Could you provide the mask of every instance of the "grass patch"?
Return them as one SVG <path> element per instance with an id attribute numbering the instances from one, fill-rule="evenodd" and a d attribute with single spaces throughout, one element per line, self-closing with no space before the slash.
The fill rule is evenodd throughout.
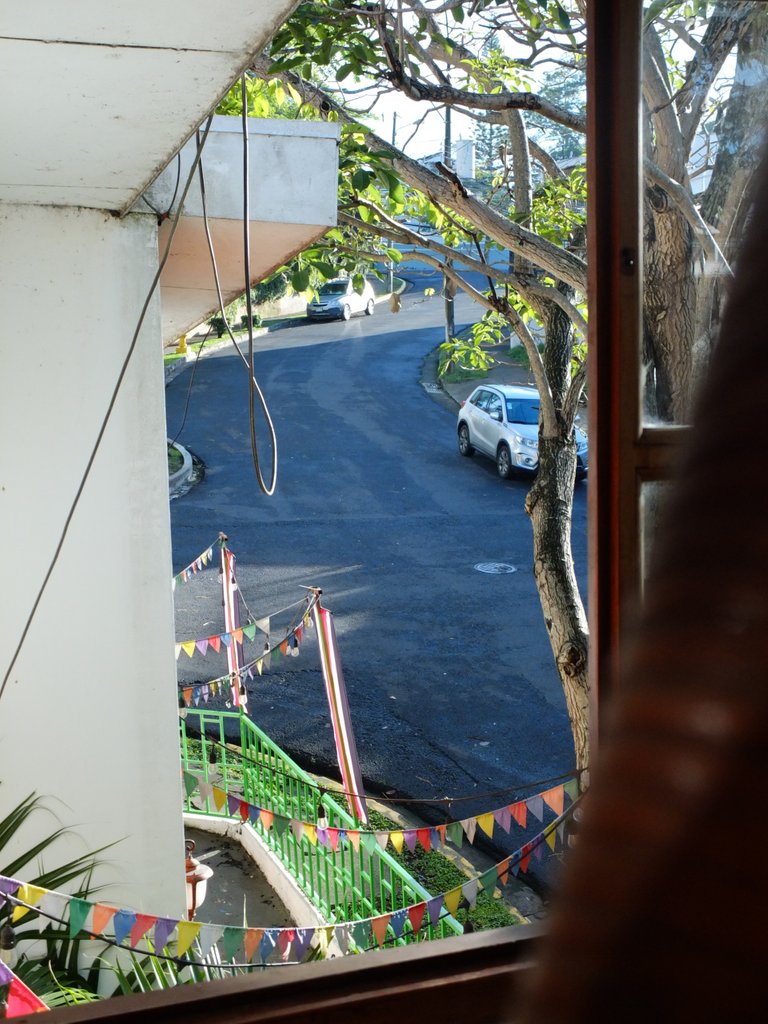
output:
<path id="1" fill-rule="evenodd" d="M 468 368 L 456 366 L 446 372 L 440 374 L 440 379 L 447 383 L 459 383 L 467 381 L 471 381 L 485 377 L 488 373 L 487 369 L 481 368 Z"/>
<path id="2" fill-rule="evenodd" d="M 181 469 L 183 465 L 183 456 L 175 446 L 168 444 L 167 450 L 168 454 L 168 468 L 169 476 Z"/>
<path id="3" fill-rule="evenodd" d="M 435 850 L 427 852 L 417 845 L 414 854 L 404 847 L 400 854 L 392 854 L 399 863 L 423 886 L 432 894 L 437 895 L 446 892 L 467 881 L 467 877 L 455 864 L 442 854 Z M 479 891 L 474 908 L 460 907 L 455 916 L 463 926 L 468 920 L 476 931 L 520 924 L 520 920 L 502 899 L 495 899 L 485 891 Z M 370 827 L 376 830 L 397 830 L 402 826 L 376 811 L 369 810 Z"/>

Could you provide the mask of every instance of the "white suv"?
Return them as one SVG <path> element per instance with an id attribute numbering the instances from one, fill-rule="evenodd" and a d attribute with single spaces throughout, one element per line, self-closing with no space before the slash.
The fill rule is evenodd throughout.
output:
<path id="1" fill-rule="evenodd" d="M 532 475 L 538 468 L 539 392 L 532 388 L 512 385 L 481 385 L 475 389 L 459 410 L 457 428 L 459 453 L 464 456 L 471 456 L 476 450 L 495 460 L 499 477 L 507 480 L 515 469 Z M 577 450 L 577 478 L 586 476 L 588 465 L 588 447 L 586 435 L 577 427 L 575 431 Z"/>
<path id="2" fill-rule="evenodd" d="M 362 293 L 355 291 L 352 278 L 337 278 L 325 282 L 319 289 L 314 299 L 307 305 L 306 312 L 309 318 L 340 318 L 347 321 L 353 313 L 364 313 L 369 316 L 373 314 L 375 305 L 374 291 L 370 283 L 365 281 Z"/>

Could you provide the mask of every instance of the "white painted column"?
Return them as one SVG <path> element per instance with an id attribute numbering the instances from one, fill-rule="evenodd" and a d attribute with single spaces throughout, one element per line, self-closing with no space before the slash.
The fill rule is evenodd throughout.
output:
<path id="1" fill-rule="evenodd" d="M 33 790 L 43 797 L 52 814 L 40 814 L 18 840 L 25 849 L 60 824 L 74 828 L 77 836 L 44 855 L 45 866 L 112 842 L 94 881 L 105 886 L 98 899 L 150 913 L 179 916 L 184 912 L 183 839 L 179 766 L 163 376 L 159 305 L 155 298 L 148 313 L 110 421 L 59 558 L 0 703 L 0 817 Z M 0 318 L 0 581 L 0 669 L 4 675 L 54 551 L 101 424 L 157 264 L 156 225 L 153 217 L 132 215 L 123 219 L 95 210 L 0 204 Z"/>

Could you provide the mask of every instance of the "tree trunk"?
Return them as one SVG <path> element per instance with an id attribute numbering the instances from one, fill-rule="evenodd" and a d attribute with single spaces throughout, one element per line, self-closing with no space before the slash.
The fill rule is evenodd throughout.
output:
<path id="1" fill-rule="evenodd" d="M 586 769 L 589 763 L 589 734 L 588 631 L 585 613 L 576 580 L 571 549 L 572 503 L 576 464 L 576 446 L 573 436 L 566 440 L 562 438 L 540 438 L 538 475 L 526 499 L 526 510 L 532 521 L 534 549 L 534 574 L 551 646 L 564 691 L 574 743 L 577 769 Z"/>

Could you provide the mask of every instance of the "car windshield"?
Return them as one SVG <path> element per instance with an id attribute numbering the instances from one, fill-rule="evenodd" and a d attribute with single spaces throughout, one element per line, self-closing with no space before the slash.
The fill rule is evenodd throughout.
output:
<path id="1" fill-rule="evenodd" d="M 337 295 L 344 294 L 347 289 L 347 281 L 336 281 L 324 284 L 319 290 L 319 295 Z"/>
<path id="2" fill-rule="evenodd" d="M 539 398 L 533 399 L 506 398 L 506 404 L 507 420 L 512 423 L 534 425 L 538 423 L 539 405 Z"/>

